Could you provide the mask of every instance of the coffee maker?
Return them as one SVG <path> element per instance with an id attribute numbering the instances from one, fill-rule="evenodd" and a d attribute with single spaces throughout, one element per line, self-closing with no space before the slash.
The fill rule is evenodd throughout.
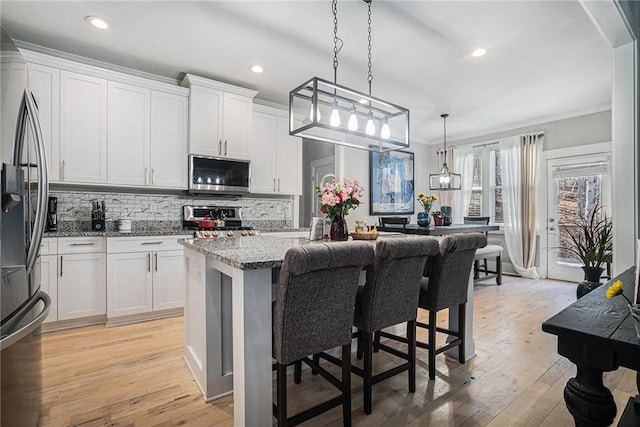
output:
<path id="1" fill-rule="evenodd" d="M 46 228 L 47 231 L 57 231 L 57 197 L 53 197 L 49 196 L 47 205 Z"/>

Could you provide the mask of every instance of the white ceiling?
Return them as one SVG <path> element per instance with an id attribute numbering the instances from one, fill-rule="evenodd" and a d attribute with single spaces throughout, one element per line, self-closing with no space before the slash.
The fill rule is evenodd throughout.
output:
<path id="1" fill-rule="evenodd" d="M 612 49 L 598 33 L 577 1 L 372 1 L 373 95 L 411 109 L 411 137 L 414 142 L 440 143 L 442 131 L 441 112 L 451 113 L 447 125 L 449 138 L 454 139 L 596 111 L 611 104 L 612 74 Z M 177 79 L 187 72 L 259 90 L 257 98 L 286 105 L 289 91 L 313 75 L 332 80 L 333 27 L 330 1 L 87 1 L 1 1 L 2 26 L 15 39 L 114 64 Z M 339 36 L 345 41 L 339 56 L 338 83 L 362 91 L 367 91 L 367 5 L 359 0 L 338 1 Z M 109 31 L 96 30 L 83 22 L 87 15 L 101 15 L 113 25 Z M 482 58 L 471 58 L 470 52 L 481 45 L 490 51 Z M 259 62 L 266 70 L 259 76 L 248 69 Z"/>

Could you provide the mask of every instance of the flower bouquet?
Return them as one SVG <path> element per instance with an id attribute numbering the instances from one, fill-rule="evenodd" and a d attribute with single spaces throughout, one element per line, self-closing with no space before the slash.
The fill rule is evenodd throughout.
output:
<path id="1" fill-rule="evenodd" d="M 430 196 L 426 196 L 423 192 L 417 194 L 417 199 L 422 205 L 424 209 L 424 212 L 418 212 L 417 219 L 418 225 L 424 227 L 429 225 L 431 221 L 430 211 L 432 207 L 434 202 L 438 200 L 438 195 L 434 193 Z"/>
<path id="2" fill-rule="evenodd" d="M 351 209 L 356 209 L 360 203 L 359 199 L 363 191 L 363 187 L 359 184 L 358 180 L 351 181 L 345 178 L 341 181 L 335 178 L 332 181 L 325 184 L 321 187 L 316 187 L 320 204 L 320 211 L 328 216 L 332 220 L 330 234 L 331 240 L 348 240 L 348 230 L 345 217 Z"/>

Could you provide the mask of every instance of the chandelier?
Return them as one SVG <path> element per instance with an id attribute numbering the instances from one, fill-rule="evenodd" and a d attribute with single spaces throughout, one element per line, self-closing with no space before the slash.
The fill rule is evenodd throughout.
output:
<path id="1" fill-rule="evenodd" d="M 390 102 L 372 96 L 371 27 L 371 0 L 363 0 L 368 5 L 368 94 L 337 84 L 338 54 L 342 46 L 342 40 L 337 37 L 338 26 L 337 13 L 337 0 L 333 0 L 332 9 L 334 20 L 334 55 L 333 60 L 334 78 L 333 82 L 315 76 L 289 92 L 289 135 L 297 136 L 370 151 L 385 152 L 409 148 L 409 110 Z"/>
<path id="2" fill-rule="evenodd" d="M 444 121 L 444 158 L 441 169 L 435 174 L 430 174 L 429 179 L 430 190 L 439 190 L 443 191 L 452 190 L 459 190 L 461 187 L 461 175 L 457 174 L 450 170 L 447 164 L 446 132 L 446 120 L 449 116 L 449 114 L 440 114 Z"/>

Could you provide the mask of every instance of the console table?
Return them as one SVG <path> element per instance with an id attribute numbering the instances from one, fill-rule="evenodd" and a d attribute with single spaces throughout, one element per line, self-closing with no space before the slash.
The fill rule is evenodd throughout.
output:
<path id="1" fill-rule="evenodd" d="M 558 353 L 567 358 L 577 366 L 577 376 L 569 380 L 564 390 L 564 398 L 568 409 L 574 418 L 576 426 L 607 426 L 612 424 L 616 415 L 616 406 L 610 390 L 604 386 L 602 376 L 604 371 L 612 371 L 621 366 L 640 372 L 640 346 L 625 299 L 621 295 L 611 299 L 606 299 L 606 291 L 609 285 L 618 279 L 622 281 L 625 295 L 633 300 L 635 281 L 635 266 L 600 286 L 542 324 L 543 331 L 558 336 Z M 640 425 L 640 418 L 628 425 Z M 640 377 L 636 377 L 639 390 L 640 388 Z M 623 418 L 627 420 L 627 413 L 634 413 L 628 410 Z M 632 398 L 627 407 L 634 405 Z"/>

